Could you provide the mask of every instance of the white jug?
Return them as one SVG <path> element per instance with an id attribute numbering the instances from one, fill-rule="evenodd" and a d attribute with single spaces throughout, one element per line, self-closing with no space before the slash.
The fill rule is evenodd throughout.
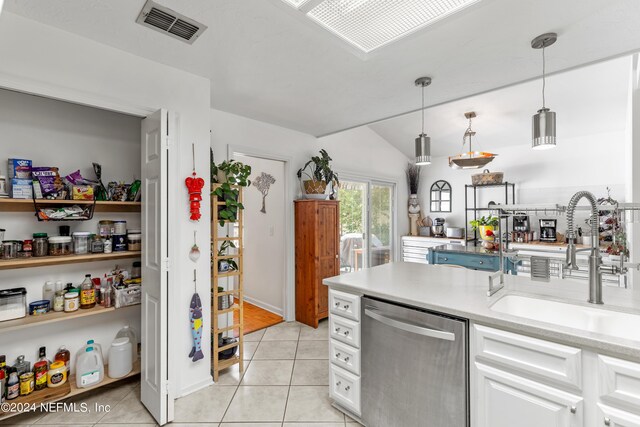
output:
<path id="1" fill-rule="evenodd" d="M 77 356 L 76 375 L 76 386 L 79 388 L 88 388 L 100 383 L 104 377 L 104 367 L 101 356 L 92 346 L 88 346 L 85 351 Z"/>
<path id="2" fill-rule="evenodd" d="M 133 367 L 132 363 L 132 346 L 128 337 L 120 337 L 122 338 L 117 338 L 112 342 L 109 352 L 108 377 L 112 378 L 123 378 L 131 372 Z"/>
<path id="3" fill-rule="evenodd" d="M 137 350 L 138 348 L 138 344 L 136 332 L 133 328 L 127 325 L 118 331 L 114 339 L 125 337 L 129 338 L 129 342 L 131 343 L 132 351 L 132 363 L 136 362 L 138 358 Z"/>

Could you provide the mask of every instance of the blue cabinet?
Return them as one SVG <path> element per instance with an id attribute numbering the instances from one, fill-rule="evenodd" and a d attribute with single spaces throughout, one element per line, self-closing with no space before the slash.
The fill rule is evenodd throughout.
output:
<path id="1" fill-rule="evenodd" d="M 500 261 L 498 255 L 472 253 L 468 253 L 456 251 L 439 250 L 436 248 L 429 250 L 428 258 L 429 264 L 435 264 L 456 265 L 476 270 L 492 272 L 498 271 Z M 512 261 L 505 257 L 505 272 L 516 274 L 516 267 Z"/>

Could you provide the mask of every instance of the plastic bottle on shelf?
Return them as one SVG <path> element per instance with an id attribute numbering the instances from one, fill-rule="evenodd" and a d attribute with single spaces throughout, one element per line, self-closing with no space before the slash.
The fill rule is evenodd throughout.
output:
<path id="1" fill-rule="evenodd" d="M 43 288 L 43 300 L 48 300 L 50 303 L 50 307 L 53 307 L 53 305 L 55 294 L 55 290 L 54 283 L 51 281 L 46 281 Z"/>
<path id="2" fill-rule="evenodd" d="M 34 364 L 35 386 L 35 390 L 44 390 L 47 386 L 47 374 L 49 367 L 49 362 L 46 357 L 46 347 L 42 346 L 39 350 L 39 359 Z"/>
<path id="3" fill-rule="evenodd" d="M 70 351 L 64 346 L 60 346 L 59 350 L 58 351 L 55 355 L 54 360 L 63 362 L 66 368 L 67 374 L 69 374 L 70 368 Z"/>
<path id="4" fill-rule="evenodd" d="M 13 400 L 19 396 L 19 381 L 17 369 L 13 367 L 8 368 L 9 376 L 6 385 L 7 385 L 6 398 L 8 400 Z"/>
<path id="5" fill-rule="evenodd" d="M 102 361 L 104 360 L 102 350 L 101 344 L 97 343 L 92 339 L 91 339 L 87 341 L 87 342 L 76 354 L 74 365 L 78 364 L 78 359 L 81 354 L 85 352 L 88 347 L 93 347 L 95 352 L 97 353 Z"/>
<path id="6" fill-rule="evenodd" d="M 120 337 L 113 341 L 109 350 L 109 355 L 108 376 L 111 378 L 123 378 L 131 372 L 133 367 L 132 356 L 133 352 L 132 349 L 132 345 L 128 337 Z"/>
<path id="7" fill-rule="evenodd" d="M 100 356 L 93 346 L 88 346 L 85 351 L 78 355 L 76 369 L 76 386 L 79 388 L 85 388 L 93 386 L 103 381 L 104 377 L 104 366 L 101 355 Z"/>

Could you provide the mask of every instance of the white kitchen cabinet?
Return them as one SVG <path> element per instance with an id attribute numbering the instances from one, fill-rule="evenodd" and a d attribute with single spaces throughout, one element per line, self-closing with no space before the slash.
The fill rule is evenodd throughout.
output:
<path id="1" fill-rule="evenodd" d="M 455 244 L 464 245 L 464 240 L 462 239 L 443 238 L 415 236 L 402 236 L 401 240 L 402 252 L 402 260 L 405 262 L 411 262 L 428 264 L 428 249 L 447 244 Z"/>
<path id="2" fill-rule="evenodd" d="M 632 413 L 604 405 L 598 403 L 597 408 L 597 417 L 595 426 L 614 427 L 640 427 L 640 416 Z"/>
<path id="3" fill-rule="evenodd" d="M 477 375 L 477 415 L 474 426 L 479 427 L 577 427 L 583 425 L 583 401 L 582 397 L 533 381 L 512 374 L 480 363 L 474 363 Z"/>

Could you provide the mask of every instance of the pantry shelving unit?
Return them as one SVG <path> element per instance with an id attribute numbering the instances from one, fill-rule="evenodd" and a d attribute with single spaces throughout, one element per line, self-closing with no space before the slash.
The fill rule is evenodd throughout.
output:
<path id="1" fill-rule="evenodd" d="M 6 260 L 0 260 L 0 270 L 18 269 L 36 267 L 60 265 L 112 260 L 116 260 L 134 258 L 140 258 L 142 251 L 124 251 L 120 252 L 114 252 L 107 254 L 102 253 L 96 254 L 74 255 L 37 257 L 23 258 L 17 258 Z"/>
<path id="2" fill-rule="evenodd" d="M 142 251 L 123 251 L 119 252 L 79 255 L 53 256 L 9 259 L 0 261 L 0 270 L 22 269 L 104 261 L 141 258 Z M 86 388 L 78 388 L 75 383 L 75 376 L 71 375 L 65 385 L 58 388 L 47 388 L 43 390 L 33 392 L 26 396 L 21 396 L 10 402 L 20 404 L 33 404 L 52 403 L 85 393 L 89 391 L 141 374 L 141 364 L 139 358 L 134 364 L 132 371 L 123 378 L 111 378 L 107 376 L 108 365 L 103 366 L 105 373 L 103 381 L 94 386 Z M 23 318 L 0 322 L 0 334 L 13 331 L 97 315 L 101 315 L 121 310 L 140 309 L 138 304 L 117 309 L 113 307 L 107 308 L 99 306 L 89 309 L 80 309 L 72 313 L 62 312 L 51 312 L 40 315 L 28 315 Z M 132 213 L 141 212 L 141 202 L 84 201 L 80 200 L 57 200 L 37 199 L 37 206 L 90 205 L 95 205 L 95 212 L 108 213 Z M 34 199 L 22 199 L 0 198 L 0 213 L 34 213 Z M 4 413 L 0 408 L 0 421 L 19 414 L 18 412 Z"/>
<path id="3" fill-rule="evenodd" d="M 42 403 L 53 403 L 91 391 L 96 389 L 134 376 L 140 374 L 141 370 L 140 360 L 137 360 L 134 364 L 131 372 L 125 376 L 120 378 L 110 378 L 105 374 L 103 381 L 97 385 L 85 388 L 78 388 L 76 385 L 76 379 L 74 375 L 71 375 L 66 383 L 58 388 L 47 388 L 43 390 L 33 392 L 26 396 L 21 396 L 9 402 L 19 405 L 33 404 L 38 405 Z M 19 413 L 4 413 L 0 409 L 0 421 L 4 420 L 18 414 Z M 104 365 L 104 373 L 108 372 L 108 365 Z"/>
<path id="4" fill-rule="evenodd" d="M 213 184 L 211 200 L 212 209 L 211 226 L 211 267 L 212 279 L 211 283 L 212 343 L 212 372 L 214 381 L 218 382 L 219 372 L 238 363 L 241 374 L 244 370 L 243 357 L 243 336 L 244 332 L 243 309 L 243 213 L 240 208 L 235 222 L 225 221 L 225 226 L 234 225 L 237 229 L 237 236 L 220 236 L 221 230 L 225 229 L 220 226 L 218 218 L 219 207 L 225 205 L 225 201 L 220 201 L 213 193 L 221 184 Z M 236 342 L 219 347 L 218 335 L 230 332 L 238 331 Z M 238 267 L 236 271 L 218 272 L 218 261 L 234 259 Z M 231 241 L 236 245 L 235 254 L 218 255 L 218 247 L 226 240 Z M 232 320 L 230 325 L 223 327 L 219 326 L 220 322 L 219 315 L 234 315 L 237 310 L 239 314 L 239 321 Z M 234 296 L 234 304 L 225 309 L 219 309 L 219 297 Z M 238 350 L 233 357 L 226 359 L 219 359 L 219 353 L 238 346 Z M 235 284 L 232 289 L 230 284 L 225 291 L 218 292 L 219 281 L 230 278 Z M 241 204 L 243 200 L 243 191 L 241 187 L 233 186 L 238 192 L 238 200 Z"/>

